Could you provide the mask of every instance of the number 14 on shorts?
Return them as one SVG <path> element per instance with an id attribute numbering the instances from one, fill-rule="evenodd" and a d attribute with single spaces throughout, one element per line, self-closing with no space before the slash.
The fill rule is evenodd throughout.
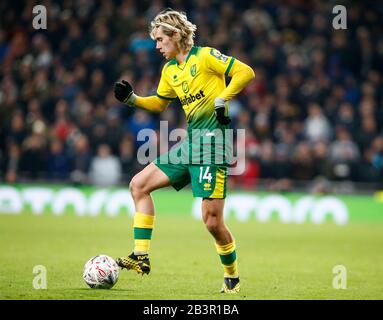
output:
<path id="1" fill-rule="evenodd" d="M 204 181 L 202 180 L 207 180 L 208 183 L 211 183 L 212 177 L 211 172 L 209 172 L 210 168 L 210 166 L 205 167 L 201 166 L 200 168 L 199 183 L 201 183 Z"/>

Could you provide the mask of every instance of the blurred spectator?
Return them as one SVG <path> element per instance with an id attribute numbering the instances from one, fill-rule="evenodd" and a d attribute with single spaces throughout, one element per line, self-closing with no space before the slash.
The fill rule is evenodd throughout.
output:
<path id="1" fill-rule="evenodd" d="M 119 157 L 121 162 L 122 176 L 122 181 L 124 184 L 128 184 L 136 172 L 139 170 L 140 166 L 136 160 L 136 156 L 134 150 L 134 145 L 133 138 L 127 135 L 125 135 L 122 139 L 119 146 Z"/>
<path id="2" fill-rule="evenodd" d="M 29 101 L 27 108 L 27 113 L 25 118 L 26 122 L 26 129 L 33 132 L 35 131 L 44 132 L 44 134 L 47 129 L 47 124 L 41 109 L 41 104 L 39 100 L 35 98 Z"/>
<path id="3" fill-rule="evenodd" d="M 246 188 L 256 187 L 258 178 L 265 178 L 275 190 L 286 190 L 293 185 L 292 179 L 311 180 L 318 176 L 328 180 L 350 180 L 377 183 L 382 180 L 382 159 L 381 137 L 383 133 L 383 39 L 380 23 L 383 19 L 382 7 L 380 1 L 354 2 L 346 3 L 349 14 L 348 31 L 334 30 L 328 27 L 329 8 L 317 1 L 239 1 L 227 0 L 218 5 L 218 1 L 171 1 L 169 5 L 185 11 L 197 26 L 196 46 L 212 46 L 253 66 L 258 77 L 228 105 L 234 127 L 246 129 L 250 151 L 246 153 L 248 166 L 242 179 L 232 179 L 237 186 L 246 181 Z M 66 159 L 70 159 L 69 168 L 71 182 L 86 183 L 91 160 L 99 159 L 100 145 L 109 144 L 111 155 L 119 156 L 125 183 L 141 168 L 137 161 L 137 149 L 146 141 L 137 141 L 137 134 L 143 129 L 159 130 L 159 120 L 168 121 L 169 130 L 187 125 L 180 101 L 173 102 L 165 113 L 158 115 L 122 105 L 113 97 L 113 83 L 123 78 L 134 84 L 135 91 L 141 95 L 155 94 L 164 61 L 155 49 L 155 42 L 150 39 L 148 32 L 148 22 L 169 3 L 165 1 L 69 1 L 47 2 L 52 17 L 43 33 L 32 29 L 25 13 L 32 7 L 30 1 L 14 6 L 12 2 L 2 1 L 0 25 L 0 155 L 1 179 L 13 182 L 28 179 L 68 179 Z M 323 190 L 319 181 L 316 189 Z M 48 148 L 47 140 L 53 141 Z"/>
<path id="4" fill-rule="evenodd" d="M 1 63 L 6 55 L 9 48 L 9 46 L 6 40 L 6 34 L 5 30 L 0 30 L 0 63 Z"/>
<path id="5" fill-rule="evenodd" d="M 21 145 L 27 136 L 27 132 L 25 126 L 25 122 L 24 117 L 21 111 L 16 111 L 12 117 L 11 122 L 9 128 L 6 132 L 6 139 L 8 143 L 13 142 L 19 145 Z"/>
<path id="6" fill-rule="evenodd" d="M 90 169 L 90 165 L 92 160 L 92 155 L 89 148 L 88 138 L 84 135 L 80 135 L 75 139 L 73 149 L 70 154 L 71 160 L 71 169 L 70 178 L 73 183 L 78 184 L 84 184 L 88 182 L 88 173 Z"/>
<path id="7" fill-rule="evenodd" d="M 96 154 L 99 146 L 102 144 L 107 144 L 108 141 L 107 136 L 107 127 L 106 123 L 102 122 L 97 122 L 93 125 L 91 135 L 92 139 L 90 141 L 91 146 L 92 154 Z"/>
<path id="8" fill-rule="evenodd" d="M 273 144 L 271 140 L 264 140 L 260 146 L 259 155 L 260 153 L 260 170 L 261 174 L 260 176 L 265 179 L 270 178 L 275 178 L 274 171 L 274 151 Z"/>
<path id="9" fill-rule="evenodd" d="M 315 165 L 313 159 L 312 152 L 307 142 L 300 142 L 296 147 L 293 154 L 292 159 L 292 171 L 291 175 L 293 179 L 298 180 L 312 180 L 315 176 Z"/>
<path id="10" fill-rule="evenodd" d="M 50 151 L 47 158 L 48 164 L 48 178 L 53 180 L 64 181 L 68 180 L 70 169 L 70 163 L 69 158 L 67 154 L 64 149 L 62 141 L 55 138 L 50 144 Z"/>
<path id="11" fill-rule="evenodd" d="M 324 141 L 319 141 L 314 144 L 313 149 L 313 159 L 315 166 L 315 171 L 316 169 L 315 175 L 321 177 L 329 177 L 330 175 L 330 167 L 328 159 L 328 146 L 326 142 Z"/>
<path id="12" fill-rule="evenodd" d="M 353 132 L 356 127 L 355 122 L 354 112 L 353 108 L 351 104 L 345 102 L 340 105 L 338 113 L 334 122 L 335 125 L 338 125 L 343 127 L 349 131 L 349 132 Z"/>
<path id="13" fill-rule="evenodd" d="M 276 143 L 275 148 L 275 164 L 274 171 L 275 177 L 279 179 L 291 177 L 292 172 L 293 168 L 291 166 L 290 160 L 293 156 L 296 143 L 296 139 L 294 134 L 291 130 L 287 130 L 280 136 L 280 142 Z"/>
<path id="14" fill-rule="evenodd" d="M 119 147 L 120 143 L 122 140 L 124 133 L 122 128 L 120 119 L 117 114 L 113 113 L 108 116 L 107 117 L 107 130 L 106 135 L 107 143 L 110 147 L 113 154 L 116 155 L 119 153 Z"/>
<path id="15" fill-rule="evenodd" d="M 45 174 L 47 170 L 47 152 L 46 147 L 47 143 L 45 138 L 41 134 L 33 133 L 24 140 L 22 147 L 22 154 L 20 164 L 20 172 L 25 178 L 34 179 L 41 179 Z"/>
<path id="16" fill-rule="evenodd" d="M 362 118 L 361 123 L 360 129 L 356 131 L 356 141 L 359 147 L 362 152 L 370 146 L 372 141 L 377 135 L 377 128 L 375 119 L 372 117 L 364 117 L 366 118 Z"/>
<path id="17" fill-rule="evenodd" d="M 90 83 L 91 81 L 90 86 L 87 91 L 87 96 L 91 101 L 95 102 L 102 101 L 106 95 L 108 89 L 104 82 L 104 76 L 103 72 L 99 69 L 95 69 L 91 74 Z"/>
<path id="18" fill-rule="evenodd" d="M 20 146 L 16 143 L 13 142 L 8 145 L 8 151 L 6 155 L 5 162 L 5 181 L 9 183 L 13 183 L 17 181 L 18 179 L 18 174 L 20 167 L 20 163 L 21 151 Z"/>
<path id="19" fill-rule="evenodd" d="M 234 145 L 237 159 L 239 157 L 245 157 L 245 165 L 244 172 L 239 175 L 234 175 L 229 177 L 229 185 L 233 187 L 235 186 L 240 187 L 246 189 L 253 189 L 257 183 L 260 176 L 260 164 L 258 160 L 260 150 L 259 149 L 259 143 L 251 132 L 247 131 L 245 140 L 243 145 L 243 141 L 237 140 Z M 241 160 L 238 159 L 237 166 L 243 165 L 242 164 Z"/>
<path id="20" fill-rule="evenodd" d="M 111 151 L 109 146 L 105 144 L 100 144 L 97 149 L 97 156 L 93 158 L 90 167 L 89 177 L 92 184 L 103 187 L 107 187 L 116 185 L 120 182 L 121 178 L 121 165 L 118 158 L 112 155 Z"/>
<path id="21" fill-rule="evenodd" d="M 373 147 L 364 151 L 362 160 L 358 167 L 359 168 L 358 173 L 360 181 L 371 182 L 381 182 L 383 178 L 383 157 L 382 152 L 376 152 Z"/>
<path id="22" fill-rule="evenodd" d="M 356 179 L 356 175 L 355 169 L 360 156 L 359 149 L 355 143 L 351 140 L 351 136 L 347 129 L 339 126 L 336 130 L 336 140 L 332 142 L 329 148 L 329 160 L 332 166 L 332 172 L 333 178 L 341 180 L 348 179 Z"/>
<path id="23" fill-rule="evenodd" d="M 330 124 L 327 119 L 324 115 L 320 107 L 317 103 L 310 103 L 308 110 L 308 116 L 304 122 L 304 132 L 307 139 L 314 142 L 320 140 L 329 140 L 331 136 L 331 129 Z"/>
<path id="24" fill-rule="evenodd" d="M 378 172 L 377 177 L 382 178 L 383 176 L 383 136 L 377 136 L 373 141 L 371 145 L 371 149 L 372 153 L 371 162 L 372 167 Z"/>
<path id="25" fill-rule="evenodd" d="M 141 130 L 145 129 L 150 130 L 154 130 L 155 128 L 155 123 L 153 119 L 153 116 L 149 113 L 139 109 L 137 109 L 133 116 L 126 122 L 125 127 L 125 131 L 130 132 L 132 132 L 134 136 L 138 136 L 137 135 Z M 140 141 L 136 140 L 136 148 L 137 148 L 144 143 L 146 142 L 144 141 Z"/>

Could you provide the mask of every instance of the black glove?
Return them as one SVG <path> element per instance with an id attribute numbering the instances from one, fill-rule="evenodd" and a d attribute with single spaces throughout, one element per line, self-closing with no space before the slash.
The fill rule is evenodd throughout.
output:
<path id="1" fill-rule="evenodd" d="M 128 101 L 131 96 L 133 92 L 132 86 L 130 85 L 128 81 L 124 80 L 123 80 L 120 82 L 115 83 L 114 88 L 114 94 L 116 98 L 116 99 L 124 103 L 128 103 Z"/>
<path id="2" fill-rule="evenodd" d="M 215 114 L 218 122 L 222 125 L 226 125 L 231 123 L 231 119 L 227 116 L 225 114 L 225 102 L 223 99 L 219 98 L 218 97 L 215 101 Z"/>

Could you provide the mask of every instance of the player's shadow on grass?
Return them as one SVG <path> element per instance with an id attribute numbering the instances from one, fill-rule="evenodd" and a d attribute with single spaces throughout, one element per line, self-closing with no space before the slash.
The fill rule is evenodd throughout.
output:
<path id="1" fill-rule="evenodd" d="M 101 293 L 114 292 L 119 291 L 134 292 L 134 290 L 132 289 L 122 289 L 118 288 L 106 289 L 100 289 L 82 288 L 70 288 L 67 290 L 82 291 L 86 291 L 90 293 Z"/>

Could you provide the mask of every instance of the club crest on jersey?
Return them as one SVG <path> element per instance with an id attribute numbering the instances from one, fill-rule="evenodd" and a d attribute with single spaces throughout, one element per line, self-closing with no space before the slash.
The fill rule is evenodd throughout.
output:
<path id="1" fill-rule="evenodd" d="M 190 69 L 191 76 L 194 77 L 196 74 L 196 64 L 193 64 Z"/>
<path id="2" fill-rule="evenodd" d="M 184 93 L 188 93 L 189 92 L 189 88 L 187 82 L 185 81 L 183 81 L 182 85 L 182 89 Z"/>
<path id="3" fill-rule="evenodd" d="M 226 63 L 228 59 L 228 56 L 224 55 L 219 51 L 215 49 L 211 49 L 210 52 L 210 54 L 219 60 L 220 60 Z"/>

